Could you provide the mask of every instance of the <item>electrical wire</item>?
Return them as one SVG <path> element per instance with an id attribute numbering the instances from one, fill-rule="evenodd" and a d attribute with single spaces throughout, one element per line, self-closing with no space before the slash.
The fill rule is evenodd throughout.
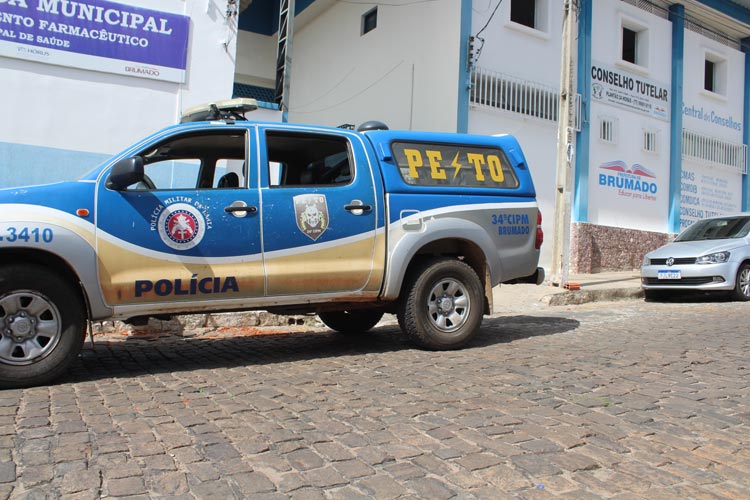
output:
<path id="1" fill-rule="evenodd" d="M 289 110 L 299 114 L 306 114 L 315 113 L 328 110 L 350 101 L 361 95 L 379 83 L 386 78 L 402 65 L 406 60 L 402 60 L 399 62 L 380 77 L 374 81 L 369 85 L 358 92 L 340 101 L 325 107 L 313 110 L 305 111 L 301 111 L 297 108 Z"/>
<path id="2" fill-rule="evenodd" d="M 332 92 L 337 88 L 354 72 L 356 68 L 352 67 L 339 81 L 322 94 L 310 101 L 306 103 L 295 107 L 295 111 L 309 106 L 317 102 Z"/>
<path id="3" fill-rule="evenodd" d="M 503 0 L 499 0 L 498 3 L 485 24 L 473 37 L 481 42 L 476 52 L 473 64 L 478 63 L 481 53 L 485 43 L 485 39 L 479 35 L 487 28 L 497 12 Z"/>

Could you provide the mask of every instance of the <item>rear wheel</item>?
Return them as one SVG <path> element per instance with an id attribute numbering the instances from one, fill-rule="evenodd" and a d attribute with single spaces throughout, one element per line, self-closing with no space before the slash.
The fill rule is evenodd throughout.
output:
<path id="1" fill-rule="evenodd" d="M 668 296 L 668 292 L 661 290 L 644 290 L 644 297 L 645 301 L 650 302 L 656 302 L 664 300 Z"/>
<path id="2" fill-rule="evenodd" d="M 735 288 L 732 295 L 735 300 L 747 301 L 750 300 L 750 264 L 746 263 L 743 263 L 738 270 L 735 282 Z"/>
<path id="3" fill-rule="evenodd" d="M 320 319 L 325 325 L 334 330 L 341 333 L 359 333 L 368 331 L 372 328 L 380 321 L 384 314 L 383 311 L 362 309 L 363 310 L 342 311 L 322 312 L 318 314 Z"/>
<path id="4" fill-rule="evenodd" d="M 469 265 L 459 260 L 446 258 L 428 261 L 417 268 L 407 277 L 398 311 L 399 323 L 406 334 L 417 344 L 426 349 L 439 350 L 458 349 L 470 341 L 478 331 L 483 315 L 483 288 L 481 280 Z"/>
<path id="5" fill-rule="evenodd" d="M 79 293 L 58 275 L 41 266 L 23 264 L 0 268 L 0 388 L 21 387 L 49 383 L 64 373 L 80 351 L 85 338 L 86 316 L 84 306 Z"/>

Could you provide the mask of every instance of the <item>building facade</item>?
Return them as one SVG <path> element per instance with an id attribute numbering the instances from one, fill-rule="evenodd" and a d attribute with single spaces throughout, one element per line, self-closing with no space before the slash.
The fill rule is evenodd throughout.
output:
<path id="1" fill-rule="evenodd" d="M 122 1 L 6 0 L 0 4 L 0 97 L 11 118 L 0 124 L 0 187 L 72 178 L 148 132 L 177 121 L 181 112 L 192 105 L 236 96 L 257 98 L 264 106 L 250 118 L 340 126 L 378 119 L 394 128 L 491 134 L 512 133 L 521 142 L 534 177 L 548 241 L 543 245 L 542 264 L 550 270 L 556 251 L 572 273 L 638 268 L 642 255 L 703 216 L 747 210 L 747 175 L 750 110 L 750 0 L 393 0 L 388 2 L 296 0 L 293 15 L 283 17 L 290 0 L 166 0 L 155 6 L 144 0 Z M 147 44 L 142 53 L 84 49 L 51 46 L 80 38 L 81 29 L 114 29 L 120 37 Z M 574 118 L 567 143 L 559 147 L 561 75 L 565 60 L 572 64 Z M 572 51 L 566 60 L 563 27 L 565 18 L 574 22 Z M 279 104 L 278 75 L 286 75 L 284 100 Z M 557 179 L 562 170 L 569 179 L 561 199 Z M 565 234 L 563 247 L 550 244 L 561 231 Z M 559 211 L 565 210 L 564 227 L 554 224 Z M 74 4 L 86 4 L 90 10 L 64 11 Z M 278 57 L 281 37 L 285 42 L 283 57 Z M 19 38 L 27 31 L 34 41 Z"/>

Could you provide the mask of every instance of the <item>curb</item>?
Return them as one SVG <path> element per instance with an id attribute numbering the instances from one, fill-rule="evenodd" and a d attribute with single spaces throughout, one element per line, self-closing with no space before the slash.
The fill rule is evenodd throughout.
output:
<path id="1" fill-rule="evenodd" d="M 541 302 L 551 306 L 577 305 L 594 302 L 642 299 L 645 296 L 641 288 L 613 288 L 611 289 L 568 291 L 549 295 L 542 297 Z"/>

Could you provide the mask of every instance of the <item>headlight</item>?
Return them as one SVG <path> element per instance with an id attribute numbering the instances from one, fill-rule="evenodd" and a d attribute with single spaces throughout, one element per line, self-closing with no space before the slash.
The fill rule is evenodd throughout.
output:
<path id="1" fill-rule="evenodd" d="M 642 267 L 650 265 L 650 258 L 647 256 L 649 255 L 644 255 L 642 262 Z"/>
<path id="2" fill-rule="evenodd" d="M 725 251 L 701 256 L 696 259 L 696 264 L 703 264 L 724 263 L 728 261 L 730 256 L 730 251 Z"/>

